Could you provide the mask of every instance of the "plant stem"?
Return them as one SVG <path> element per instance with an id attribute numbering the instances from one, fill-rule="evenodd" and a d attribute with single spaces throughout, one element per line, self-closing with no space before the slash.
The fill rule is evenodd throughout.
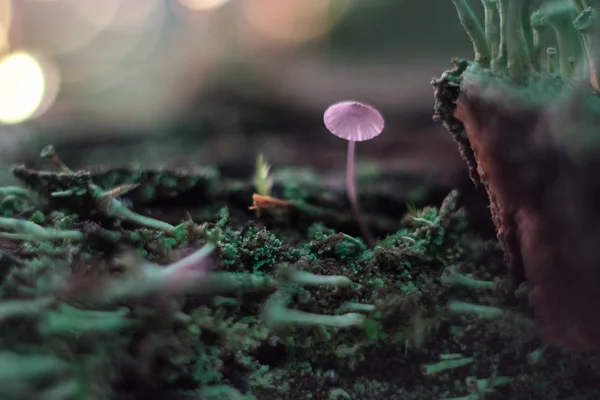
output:
<path id="1" fill-rule="evenodd" d="M 356 190 L 355 175 L 355 141 L 349 141 L 347 156 L 347 161 L 346 182 L 348 197 L 351 204 L 352 210 L 355 218 L 363 235 L 363 236 L 370 247 L 374 247 L 375 241 L 363 217 L 360 209 Z"/>

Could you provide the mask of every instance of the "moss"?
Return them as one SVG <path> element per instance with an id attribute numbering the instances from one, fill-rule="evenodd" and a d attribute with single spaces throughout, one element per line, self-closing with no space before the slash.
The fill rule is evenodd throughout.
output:
<path id="1" fill-rule="evenodd" d="M 28 220 L 38 213 L 45 218 L 35 219 L 43 229 L 74 230 L 82 234 L 82 240 L 43 241 L 2 239 L 0 317 L 11 305 L 10 324 L 0 335 L 0 352 L 9 349 L 27 355 L 49 355 L 67 363 L 76 373 L 65 374 L 64 380 L 76 382 L 86 396 L 94 392 L 97 398 L 166 397 L 173 394 L 206 398 L 307 399 L 433 399 L 466 395 L 466 377 L 515 376 L 515 381 L 498 391 L 521 398 L 569 394 L 577 384 L 580 392 L 597 390 L 578 381 L 577 372 L 585 370 L 590 383 L 600 378 L 600 365 L 596 359 L 548 350 L 549 363 L 530 369 L 523 357 L 540 346 L 526 314 L 526 300 L 515 297 L 496 242 L 480 238 L 470 231 L 456 192 L 450 192 L 443 202 L 412 208 L 404 217 L 397 211 L 406 201 L 388 201 L 396 206 L 373 224 L 383 237 L 372 250 L 354 236 L 354 224 L 344 197 L 314 186 L 314 173 L 282 183 L 274 172 L 273 192 L 292 193 L 322 213 L 303 213 L 293 209 L 258 215 L 247 210 L 254 187 L 249 176 L 247 182 L 211 174 L 173 173 L 167 178 L 157 170 L 115 171 L 51 175 L 18 169 L 17 175 L 22 176 L 41 197 L 49 196 L 49 182 L 67 191 L 73 184 L 79 195 L 68 194 L 69 207 L 55 203 L 34 205 L 28 198 L 16 197 L 17 207 L 30 210 L 22 217 Z M 183 272 L 200 273 L 205 279 L 186 294 L 169 293 L 103 303 L 78 295 L 73 286 L 86 294 L 122 278 L 143 275 L 148 263 L 168 265 L 208 243 L 215 247 L 213 263 Z M 173 225 L 173 232 L 135 225 L 122 218 L 105 218 L 79 206 L 87 193 L 78 186 L 92 177 L 103 188 L 134 181 L 141 185 L 127 195 L 132 209 Z M 86 316 L 126 309 L 126 319 L 136 322 L 126 329 L 114 321 L 102 331 L 66 337 L 45 325 L 40 313 L 9 300 L 51 298 L 42 310 L 52 317 L 64 305 L 86 310 Z M 425 377 L 419 366 L 439 362 L 440 356 L 457 353 L 474 360 L 467 367 Z M 472 315 L 446 313 L 450 300 L 504 309 L 501 319 L 488 320 Z M 442 272 L 450 267 L 477 280 L 494 281 L 494 289 L 480 291 L 441 282 Z M 178 192 L 169 202 L 177 209 L 170 214 L 163 205 L 152 205 L 149 199 L 166 198 L 156 185 Z M 21 375 L 16 380 L 37 395 L 48 388 Z M 273 323 L 272 300 L 283 316 Z M 18 398 L 15 390 L 5 398 Z M 189 205 L 188 190 L 195 204 Z M 195 195 L 206 196 L 197 203 Z M 152 197 L 141 194 L 150 189 Z"/>
<path id="2" fill-rule="evenodd" d="M 331 233 L 327 234 L 322 231 L 317 231 L 314 235 L 314 239 L 307 245 L 306 249 L 310 255 L 314 255 L 317 257 L 330 257 L 341 260 L 351 260 L 356 259 L 364 253 L 366 249 L 366 246 L 362 240 L 340 233 Z"/>

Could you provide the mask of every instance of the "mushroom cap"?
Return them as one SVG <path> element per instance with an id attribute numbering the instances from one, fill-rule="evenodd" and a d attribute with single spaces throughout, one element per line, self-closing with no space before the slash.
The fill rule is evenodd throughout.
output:
<path id="1" fill-rule="evenodd" d="M 362 103 L 354 101 L 343 101 L 332 105 L 328 107 L 324 114 L 324 123 L 326 127 L 330 132 L 339 137 L 351 141 L 362 141 L 369 140 L 379 135 L 384 130 L 384 119 L 380 112 L 372 106 Z"/>

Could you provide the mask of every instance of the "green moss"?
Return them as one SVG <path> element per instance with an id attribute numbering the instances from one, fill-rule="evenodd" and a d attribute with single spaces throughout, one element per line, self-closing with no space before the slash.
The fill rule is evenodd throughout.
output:
<path id="1" fill-rule="evenodd" d="M 491 321 L 471 315 L 447 315 L 446 306 L 450 300 L 519 311 L 526 303 L 514 298 L 497 246 L 470 234 L 454 191 L 441 204 L 415 208 L 403 217 L 395 211 L 378 229 L 390 233 L 371 249 L 345 231 L 356 227 L 346 207 L 321 188 L 314 194 L 315 174 L 301 175 L 285 189 L 304 200 L 311 214 L 295 208 L 256 216 L 241 199 L 251 197 L 251 183 L 218 178 L 219 194 L 211 197 L 197 186 L 194 190 L 208 197 L 199 205 L 170 215 L 163 208 L 152 209 L 140 194 L 149 186 L 160 199 L 160 185 L 171 186 L 178 175 L 177 191 L 205 181 L 195 176 L 175 174 L 163 179 L 158 171 L 138 171 L 127 178 L 142 184 L 130 196 L 132 211 L 142 207 L 158 219 L 180 224 L 171 233 L 150 227 L 138 228 L 120 219 L 92 220 L 78 208 L 44 209 L 22 197 L 18 203 L 27 210 L 24 221 L 38 213 L 45 217 L 38 220 L 41 228 L 72 229 L 84 235 L 82 241 L 4 241 L 0 312 L 12 313 L 0 337 L 0 350 L 50 355 L 68 363 L 77 373 L 65 375 L 82 387 L 89 398 L 127 398 L 130 385 L 160 397 L 176 394 L 207 398 L 308 399 L 349 398 L 407 400 L 461 396 L 466 393 L 465 377 L 473 375 L 480 379 L 511 374 L 520 377 L 501 393 L 541 394 L 532 384 L 536 379 L 550 386 L 553 380 L 569 388 L 577 383 L 575 371 L 589 370 L 592 383 L 597 377 L 595 360 L 548 351 L 552 365 L 528 369 L 521 356 L 537 348 L 536 338 L 528 334 L 528 321 L 509 313 Z M 185 295 L 170 296 L 167 292 L 134 301 L 100 306 L 92 300 L 81 301 L 66 289 L 81 282 L 86 293 L 122 278 L 143 275 L 138 256 L 158 264 L 170 264 L 175 256 L 203 246 L 207 241 L 215 246 L 214 264 L 204 265 L 207 279 Z M 423 376 L 419 365 L 437 362 L 441 354 L 460 353 L 474 360 L 469 370 L 457 370 L 442 376 Z M 495 290 L 480 291 L 444 284 L 439 276 L 449 266 L 476 279 L 494 281 Z M 79 330 L 78 335 L 66 335 L 48 324 L 62 303 L 86 312 L 68 321 Z M 126 305 L 128 325 L 121 327 L 121 316 L 102 327 L 102 317 L 84 325 L 81 320 L 118 311 L 120 305 Z M 46 308 L 16 307 L 7 300 L 43 298 L 60 292 Z M 93 179 L 120 184 L 125 175 L 106 171 Z M 85 175 L 64 175 L 51 177 L 59 187 L 67 179 L 84 180 Z M 48 387 L 19 378 L 36 396 Z M 273 298 L 279 318 L 274 321 Z M 49 188 L 40 182 L 37 192 Z"/>
<path id="2" fill-rule="evenodd" d="M 35 223 L 40 224 L 44 222 L 46 217 L 45 216 L 42 212 L 38 210 L 33 213 L 30 218 L 30 221 Z"/>
<path id="3" fill-rule="evenodd" d="M 314 236 L 315 240 L 312 241 L 305 247 L 309 254 L 313 254 L 319 257 L 330 257 L 341 260 L 352 260 L 357 258 L 363 254 L 366 249 L 366 246 L 362 240 L 340 233 L 328 233 L 326 229 L 325 231 L 315 231 Z"/>

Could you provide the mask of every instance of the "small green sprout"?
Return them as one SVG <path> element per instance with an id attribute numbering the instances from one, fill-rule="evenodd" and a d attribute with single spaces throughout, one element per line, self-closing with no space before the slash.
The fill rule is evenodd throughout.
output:
<path id="1" fill-rule="evenodd" d="M 269 176 L 270 166 L 262 153 L 257 156 L 254 181 L 256 193 L 262 196 L 270 197 L 272 189 L 273 183 L 273 179 Z"/>

